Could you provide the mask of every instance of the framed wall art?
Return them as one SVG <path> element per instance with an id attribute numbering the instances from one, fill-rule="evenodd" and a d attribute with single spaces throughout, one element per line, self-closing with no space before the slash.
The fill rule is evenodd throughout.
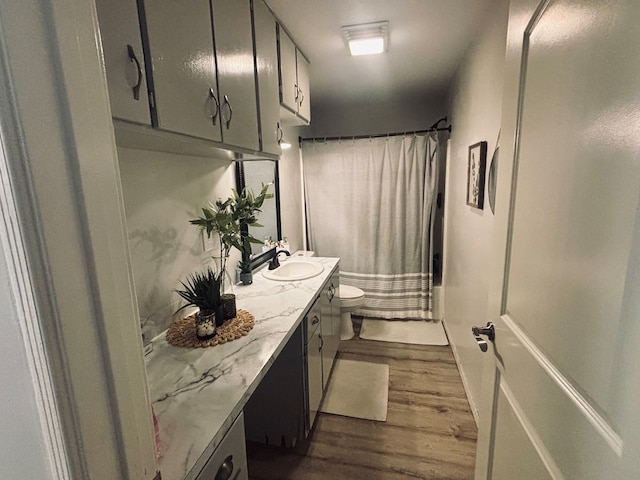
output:
<path id="1" fill-rule="evenodd" d="M 484 203 L 484 193 L 487 147 L 487 141 L 482 141 L 469 147 L 468 162 L 467 191 L 467 197 L 466 204 L 479 209 L 483 209 Z"/>

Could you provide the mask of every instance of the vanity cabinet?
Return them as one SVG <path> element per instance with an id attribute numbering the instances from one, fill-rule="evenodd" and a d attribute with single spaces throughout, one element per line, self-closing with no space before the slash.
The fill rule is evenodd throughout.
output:
<path id="1" fill-rule="evenodd" d="M 307 402 L 305 384 L 306 366 L 304 362 L 305 352 L 306 328 L 303 321 L 296 329 L 244 407 L 246 440 L 284 447 L 294 447 L 298 439 L 306 438 L 307 433 Z"/>
<path id="2" fill-rule="evenodd" d="M 248 473 L 243 415 L 242 412 L 235 421 L 205 465 L 202 471 L 197 475 L 197 480 L 248 480 Z"/>
<path id="3" fill-rule="evenodd" d="M 261 152 L 281 155 L 280 142 L 282 138 L 282 130 L 279 123 L 280 118 L 279 95 L 278 62 L 276 24 L 275 19 L 263 0 L 252 0 L 254 25 L 255 60 L 258 89 L 259 111 L 260 147 Z"/>
<path id="4" fill-rule="evenodd" d="M 339 271 L 337 265 L 331 276 L 327 279 L 304 318 L 250 398 L 244 409 L 247 440 L 284 447 L 293 447 L 299 439 L 304 439 L 309 435 L 322 402 L 340 340 L 339 331 L 340 324 L 338 291 L 339 285 Z"/>
<path id="5" fill-rule="evenodd" d="M 329 379 L 340 342 L 340 302 L 338 288 L 339 290 L 339 272 L 335 271 L 324 285 L 319 299 L 321 315 L 322 359 L 323 379 L 323 391 L 325 390 Z"/>
<path id="6" fill-rule="evenodd" d="M 306 317 L 306 322 L 307 338 L 305 347 L 306 379 L 305 377 L 307 396 L 307 409 L 305 435 L 306 438 L 313 425 L 323 397 L 324 388 L 323 379 L 323 359 L 324 361 L 320 302 L 318 299 Z"/>
<path id="7" fill-rule="evenodd" d="M 135 0 L 96 0 L 96 6 L 100 24 L 102 46 L 108 86 L 112 116 L 115 118 L 141 124 L 151 125 L 146 76 L 145 64 L 139 20 L 138 11 Z"/>
<path id="8" fill-rule="evenodd" d="M 309 62 L 299 50 L 283 27 L 278 24 L 278 64 L 280 88 L 280 103 L 282 107 L 294 114 L 301 122 L 296 123 L 308 124 L 310 120 L 309 69 Z"/>

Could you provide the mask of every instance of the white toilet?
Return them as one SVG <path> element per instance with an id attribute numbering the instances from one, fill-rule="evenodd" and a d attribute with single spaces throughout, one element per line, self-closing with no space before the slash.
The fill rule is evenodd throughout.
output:
<path id="1" fill-rule="evenodd" d="M 364 304 L 365 296 L 363 291 L 356 287 L 341 284 L 339 288 L 339 292 L 341 315 L 341 340 L 348 340 L 354 337 L 353 325 L 351 317 L 351 313 L 359 308 Z"/>

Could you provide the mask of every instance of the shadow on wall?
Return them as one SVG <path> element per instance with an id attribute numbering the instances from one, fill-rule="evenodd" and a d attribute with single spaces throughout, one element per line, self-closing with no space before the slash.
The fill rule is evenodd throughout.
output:
<path id="1" fill-rule="evenodd" d="M 149 230 L 135 229 L 129 235 L 130 244 L 135 249 L 141 248 L 149 251 L 149 256 L 146 260 L 151 263 L 155 263 L 158 268 L 165 264 L 170 264 L 178 259 L 180 253 L 185 253 L 194 256 L 199 256 L 202 252 L 202 245 L 196 245 L 188 246 L 178 242 L 178 233 L 176 229 L 172 227 L 166 227 L 162 229 L 156 226 L 152 226 Z"/>
<path id="2" fill-rule="evenodd" d="M 138 296 L 140 321 L 145 344 L 165 329 L 173 320 L 174 314 L 180 305 L 180 299 L 174 294 L 173 289 L 178 286 L 177 282 L 187 274 L 185 267 L 191 265 L 188 271 L 192 270 L 194 263 L 203 267 L 211 264 L 214 250 L 203 252 L 201 234 L 194 234 L 197 230 L 194 226 L 187 236 L 180 238 L 180 232 L 174 227 L 153 225 L 147 229 L 136 229 L 128 233 L 132 256 L 137 257 L 138 261 L 142 260 L 145 265 L 146 274 L 141 278 L 136 279 L 136 288 Z M 174 285 L 170 279 L 176 279 Z"/>

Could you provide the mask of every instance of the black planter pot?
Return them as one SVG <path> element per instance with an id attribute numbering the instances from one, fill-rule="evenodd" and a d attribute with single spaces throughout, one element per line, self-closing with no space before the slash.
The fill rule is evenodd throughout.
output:
<path id="1" fill-rule="evenodd" d="M 222 314 L 219 324 L 217 321 L 217 326 L 220 326 L 226 320 L 234 318 L 236 315 L 236 298 L 234 294 L 221 294 Z"/>

